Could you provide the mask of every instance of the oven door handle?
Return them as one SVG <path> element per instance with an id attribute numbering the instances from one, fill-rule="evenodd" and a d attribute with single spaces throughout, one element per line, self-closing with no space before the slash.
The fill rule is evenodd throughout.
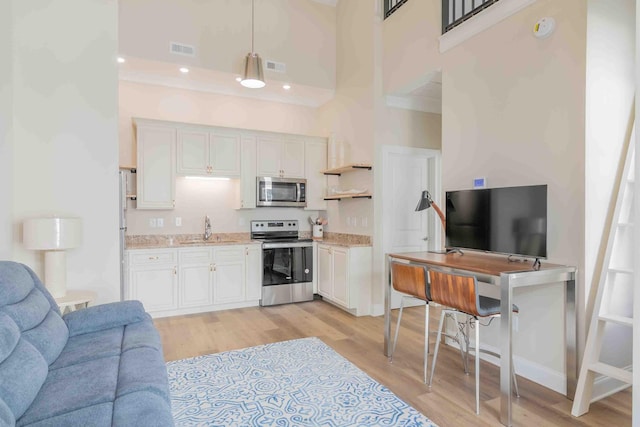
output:
<path id="1" fill-rule="evenodd" d="M 265 249 L 271 249 L 288 248 L 311 247 L 312 247 L 313 243 L 311 242 L 284 242 L 280 243 L 263 243 L 262 248 Z"/>
<path id="2" fill-rule="evenodd" d="M 301 202 L 301 183 L 297 182 L 299 183 L 296 183 L 296 202 Z"/>

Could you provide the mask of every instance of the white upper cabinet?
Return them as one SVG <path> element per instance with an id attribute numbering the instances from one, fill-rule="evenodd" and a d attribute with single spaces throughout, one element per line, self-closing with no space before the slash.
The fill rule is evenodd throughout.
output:
<path id="1" fill-rule="evenodd" d="M 209 167 L 209 133 L 205 131 L 179 129 L 177 132 L 177 173 L 188 175 L 206 175 Z"/>
<path id="2" fill-rule="evenodd" d="M 241 148 L 241 176 L 239 186 L 239 195 L 237 205 L 239 209 L 252 209 L 256 208 L 256 137 L 253 135 L 242 135 Z"/>
<path id="3" fill-rule="evenodd" d="M 175 205 L 175 163 L 176 131 L 174 127 L 139 121 L 136 124 L 137 156 L 137 209 L 173 209 Z"/>
<path id="4" fill-rule="evenodd" d="M 327 210 L 327 203 L 324 199 L 327 189 L 327 176 L 321 172 L 327 167 L 327 144 L 326 140 L 317 138 L 317 140 L 307 140 L 305 147 L 305 168 L 307 183 L 306 192 L 307 210 Z"/>
<path id="5" fill-rule="evenodd" d="M 177 133 L 177 173 L 183 175 L 216 176 L 235 177 L 240 176 L 240 132 L 232 130 L 178 128 Z"/>
<path id="6" fill-rule="evenodd" d="M 304 178 L 305 166 L 304 158 L 305 148 L 304 140 L 292 139 L 286 139 L 275 135 L 273 136 L 262 136 L 258 137 L 257 150 L 257 176 L 263 176 L 297 178 Z"/>

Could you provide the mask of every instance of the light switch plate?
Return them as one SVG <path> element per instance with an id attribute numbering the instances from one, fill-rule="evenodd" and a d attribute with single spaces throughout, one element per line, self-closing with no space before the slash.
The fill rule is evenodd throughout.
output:
<path id="1" fill-rule="evenodd" d="M 182 221 L 181 217 L 176 217 L 175 220 L 175 226 L 179 227 L 182 226 Z"/>
<path id="2" fill-rule="evenodd" d="M 157 218 L 156 223 L 158 228 L 160 228 L 164 227 L 164 222 L 163 218 Z"/>
<path id="3" fill-rule="evenodd" d="M 149 227 L 152 228 L 156 228 L 157 224 L 156 219 L 154 218 L 150 218 L 149 221 Z"/>

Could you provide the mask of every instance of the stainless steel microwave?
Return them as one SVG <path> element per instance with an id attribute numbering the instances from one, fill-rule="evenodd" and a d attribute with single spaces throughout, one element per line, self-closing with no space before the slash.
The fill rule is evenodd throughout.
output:
<path id="1" fill-rule="evenodd" d="M 288 178 L 262 177 L 257 177 L 257 195 L 256 206 L 261 207 L 306 207 L 306 179 Z"/>

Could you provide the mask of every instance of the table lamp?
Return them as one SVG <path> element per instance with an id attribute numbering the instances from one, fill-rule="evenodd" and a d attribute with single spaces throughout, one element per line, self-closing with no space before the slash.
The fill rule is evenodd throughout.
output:
<path id="1" fill-rule="evenodd" d="M 443 229 L 446 233 L 446 224 L 444 214 L 438 206 L 432 199 L 429 192 L 425 190 L 423 191 L 420 199 L 415 211 L 421 211 L 427 209 L 431 206 L 435 210 L 441 221 Z"/>
<path id="2" fill-rule="evenodd" d="M 23 227 L 23 243 L 27 249 L 45 251 L 45 262 L 44 281 L 45 285 L 54 298 L 64 297 L 66 293 L 66 263 L 65 250 L 77 247 L 81 244 L 82 231 L 80 218 L 46 217 L 48 218 L 33 218 L 25 220 Z"/>

